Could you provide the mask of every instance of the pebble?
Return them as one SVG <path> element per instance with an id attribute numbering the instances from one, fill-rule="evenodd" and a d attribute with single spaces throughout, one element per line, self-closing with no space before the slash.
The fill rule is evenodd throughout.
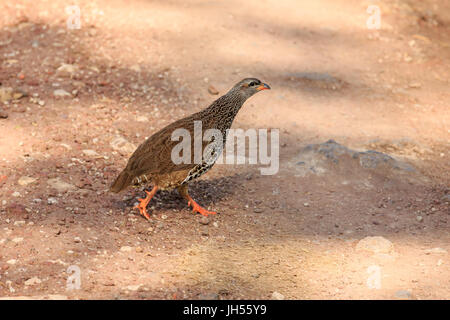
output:
<path id="1" fill-rule="evenodd" d="M 208 225 L 210 222 L 209 218 L 205 216 L 202 216 L 199 221 L 200 223 L 200 224 L 204 225 Z"/>
<path id="2" fill-rule="evenodd" d="M 80 237 L 75 237 L 74 240 L 75 243 L 81 243 L 82 241 Z"/>
<path id="3" fill-rule="evenodd" d="M 437 247 L 435 248 L 425 250 L 425 253 L 428 254 L 446 254 L 448 253 L 447 250 L 446 250 L 442 248 Z"/>
<path id="4" fill-rule="evenodd" d="M 13 238 L 12 241 L 15 243 L 21 243 L 24 239 L 25 238 L 18 237 L 17 238 Z"/>
<path id="5" fill-rule="evenodd" d="M 142 285 L 143 284 L 140 284 L 136 285 L 131 285 L 126 287 L 125 289 L 131 291 L 138 291 Z"/>
<path id="6" fill-rule="evenodd" d="M 128 246 L 122 246 L 120 249 L 121 252 L 130 252 L 132 251 L 132 247 Z"/>
<path id="7" fill-rule="evenodd" d="M 390 241 L 383 237 L 379 236 L 375 236 L 371 237 L 367 237 L 359 241 L 356 246 L 356 250 L 359 251 L 368 251 L 374 253 L 390 253 L 393 249 L 393 245 Z"/>
<path id="8" fill-rule="evenodd" d="M 19 185 L 24 186 L 28 185 L 29 184 L 33 183 L 38 180 L 36 179 L 31 177 L 25 176 L 21 176 L 23 177 L 19 178 L 18 183 Z"/>
<path id="9" fill-rule="evenodd" d="M 25 221 L 21 220 L 20 221 L 16 221 L 14 222 L 14 226 L 20 226 L 25 225 Z"/>
<path id="10" fill-rule="evenodd" d="M 11 259 L 7 261 L 7 264 L 13 265 L 17 263 L 17 260 L 15 259 Z"/>
<path id="11" fill-rule="evenodd" d="M 285 298 L 286 297 L 282 294 L 276 291 L 275 290 L 272 294 L 272 299 L 277 300 L 284 300 Z"/>
<path id="12" fill-rule="evenodd" d="M 422 222 L 423 221 L 423 217 L 421 216 L 417 216 L 416 219 L 418 222 Z"/>
<path id="13" fill-rule="evenodd" d="M 16 192 L 12 193 L 12 196 L 15 197 L 19 197 L 21 195 L 18 191 L 14 191 Z"/>
<path id="14" fill-rule="evenodd" d="M 254 211 L 256 213 L 262 213 L 264 210 L 260 208 L 254 208 L 253 212 Z"/>
<path id="15" fill-rule="evenodd" d="M 86 149 L 82 151 L 84 155 L 94 157 L 99 155 L 95 150 L 87 149 Z"/>
<path id="16" fill-rule="evenodd" d="M 218 222 L 213 222 L 213 226 L 216 228 L 220 227 L 219 226 Z"/>
<path id="17" fill-rule="evenodd" d="M 8 113 L 4 112 L 6 111 L 0 110 L 0 119 L 7 119 L 8 117 Z"/>
<path id="18" fill-rule="evenodd" d="M 32 286 L 38 284 L 40 284 L 42 281 L 37 277 L 33 277 L 29 279 L 24 282 L 25 285 L 28 286 Z"/>
<path id="19" fill-rule="evenodd" d="M 144 116 L 138 116 L 136 119 L 137 122 L 147 122 L 149 121 L 148 117 Z"/>
<path id="20" fill-rule="evenodd" d="M 56 97 L 71 97 L 71 94 L 63 89 L 56 89 L 58 90 L 54 90 L 53 95 Z"/>
<path id="21" fill-rule="evenodd" d="M 218 95 L 219 93 L 219 92 L 214 86 L 210 85 L 208 88 L 208 92 L 212 95 Z"/>
<path id="22" fill-rule="evenodd" d="M 58 200 L 57 199 L 53 197 L 50 197 L 47 199 L 47 203 L 50 205 L 59 203 L 58 202 Z"/>
<path id="23" fill-rule="evenodd" d="M 203 293 L 198 296 L 199 301 L 200 300 L 217 300 L 219 299 L 219 295 L 216 293 L 204 293 L 203 295 Z"/>
<path id="24" fill-rule="evenodd" d="M 395 297 L 401 299 L 407 299 L 411 298 L 411 293 L 409 291 L 405 290 L 399 290 L 395 293 Z"/>
<path id="25" fill-rule="evenodd" d="M 76 65 L 68 64 L 63 63 L 56 71 L 57 75 L 60 76 L 72 76 L 78 69 L 78 67 Z"/>
<path id="26" fill-rule="evenodd" d="M 124 138 L 119 136 L 119 137 L 114 138 L 110 143 L 110 145 L 114 150 L 118 151 L 124 155 L 127 155 L 135 151 L 136 147 L 136 146 Z"/>
<path id="27" fill-rule="evenodd" d="M 69 183 L 65 182 L 58 177 L 59 178 L 53 178 L 48 180 L 47 183 L 50 187 L 54 189 L 58 192 L 60 193 L 64 193 L 68 191 L 72 191 L 76 189 L 77 188 L 73 185 Z"/>

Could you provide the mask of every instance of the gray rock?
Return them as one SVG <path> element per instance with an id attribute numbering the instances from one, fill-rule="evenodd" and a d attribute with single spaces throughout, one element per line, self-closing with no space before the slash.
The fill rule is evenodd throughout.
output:
<path id="1" fill-rule="evenodd" d="M 370 150 L 362 152 L 350 149 L 342 145 L 332 139 L 320 144 L 312 144 L 308 145 L 301 150 L 299 154 L 294 160 L 296 168 L 305 175 L 307 173 L 322 174 L 330 170 L 332 166 L 341 165 L 346 162 L 351 164 L 353 163 L 357 166 L 364 169 L 374 169 L 382 166 L 397 170 L 410 171 L 415 171 L 415 169 L 410 165 L 397 160 L 390 156 L 381 152 Z"/>

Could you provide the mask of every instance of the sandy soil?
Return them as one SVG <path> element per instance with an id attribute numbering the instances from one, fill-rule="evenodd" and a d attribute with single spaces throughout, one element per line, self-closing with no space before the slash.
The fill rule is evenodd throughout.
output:
<path id="1" fill-rule="evenodd" d="M 66 1 L 17 1 L 0 1 L 0 88 L 12 88 L 13 99 L 1 104 L 0 141 L 0 297 L 24 297 L 86 299 L 273 299 L 450 299 L 450 205 L 450 4 L 446 1 L 267 0 L 263 1 L 72 1 L 81 8 L 81 30 L 67 29 Z M 160 192 L 151 204 L 152 221 L 147 222 L 132 208 L 137 198 L 143 195 L 142 190 L 130 190 L 116 196 L 107 190 L 133 150 L 145 138 L 172 121 L 209 105 L 216 97 L 207 92 L 211 84 L 223 95 L 236 81 L 251 75 L 269 83 L 273 89 L 249 99 L 232 126 L 243 128 L 280 128 L 280 171 L 274 176 L 261 176 L 256 165 L 218 165 L 191 186 L 191 194 L 200 203 L 221 214 L 204 219 L 192 213 L 176 192 Z M 325 170 L 319 173 L 302 169 L 297 158 L 305 146 L 332 140 L 355 150 L 377 150 L 415 168 L 412 172 L 383 166 L 366 170 L 350 157 L 340 159 L 337 164 L 315 155 Z M 367 6 L 377 4 L 381 11 L 381 30 L 367 29 Z M 361 250 L 361 239 L 377 235 L 390 242 L 388 246 Z M 80 289 L 67 290 L 68 268 L 77 265 L 81 279 Z M 374 269 L 379 280 L 377 289 L 370 285 Z"/>

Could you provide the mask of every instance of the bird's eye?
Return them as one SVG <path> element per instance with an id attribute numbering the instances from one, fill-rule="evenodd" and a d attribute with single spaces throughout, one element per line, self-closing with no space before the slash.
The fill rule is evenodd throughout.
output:
<path id="1" fill-rule="evenodd" d="M 253 86 L 257 85 L 257 82 L 253 81 L 251 82 L 250 82 L 249 86 Z"/>

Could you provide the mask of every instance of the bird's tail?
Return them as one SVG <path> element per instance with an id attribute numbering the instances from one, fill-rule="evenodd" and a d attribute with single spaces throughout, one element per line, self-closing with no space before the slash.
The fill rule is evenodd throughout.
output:
<path id="1" fill-rule="evenodd" d="M 124 189 L 132 183 L 133 178 L 126 170 L 122 171 L 113 183 L 110 188 L 110 191 L 116 193 L 117 193 Z"/>

